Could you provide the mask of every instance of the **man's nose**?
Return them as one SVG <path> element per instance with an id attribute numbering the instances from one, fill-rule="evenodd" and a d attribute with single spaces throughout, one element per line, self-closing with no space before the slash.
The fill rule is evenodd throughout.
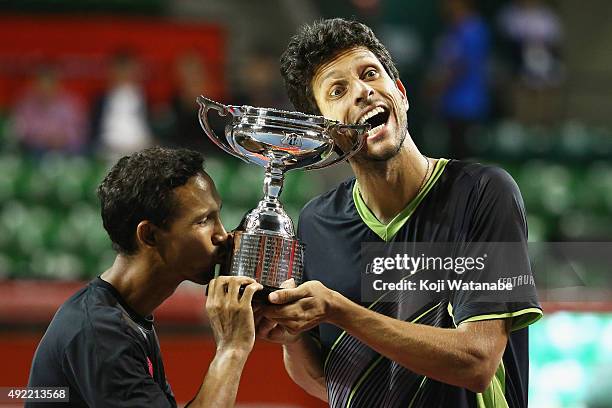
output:
<path id="1" fill-rule="evenodd" d="M 356 92 L 355 105 L 361 105 L 368 104 L 370 98 L 374 95 L 374 91 L 372 87 L 371 87 L 366 83 L 362 81 L 358 81 L 356 87 Z"/>
<path id="2" fill-rule="evenodd" d="M 211 238 L 212 238 L 212 243 L 215 245 L 220 245 L 224 243 L 228 240 L 229 236 L 222 223 L 219 221 L 217 225 L 216 229 Z"/>

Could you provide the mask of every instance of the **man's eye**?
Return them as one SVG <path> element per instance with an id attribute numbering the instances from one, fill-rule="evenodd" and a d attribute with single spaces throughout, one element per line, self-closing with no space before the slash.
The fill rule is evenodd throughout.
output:
<path id="1" fill-rule="evenodd" d="M 374 69 L 367 70 L 364 76 L 367 78 L 372 78 L 376 77 L 378 72 Z"/>
<path id="2" fill-rule="evenodd" d="M 341 87 L 333 87 L 330 92 L 330 96 L 335 97 L 339 96 L 342 94 L 343 90 Z"/>
<path id="3" fill-rule="evenodd" d="M 208 218 L 204 218 L 199 221 L 198 224 L 206 224 L 208 222 L 209 218 L 207 217 Z"/>

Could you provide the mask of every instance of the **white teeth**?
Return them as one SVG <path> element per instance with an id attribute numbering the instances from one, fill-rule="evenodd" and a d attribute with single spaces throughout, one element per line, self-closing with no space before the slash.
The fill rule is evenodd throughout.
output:
<path id="1" fill-rule="evenodd" d="M 366 120 L 376 115 L 377 114 L 385 112 L 383 111 L 385 110 L 381 107 L 376 107 L 376 108 L 366 113 L 360 118 L 358 122 L 359 124 L 363 124 Z"/>
<path id="2" fill-rule="evenodd" d="M 384 124 L 380 124 L 382 125 L 379 125 L 374 128 L 369 130 L 368 132 L 368 136 L 372 136 L 376 134 L 379 131 L 386 125 Z"/>

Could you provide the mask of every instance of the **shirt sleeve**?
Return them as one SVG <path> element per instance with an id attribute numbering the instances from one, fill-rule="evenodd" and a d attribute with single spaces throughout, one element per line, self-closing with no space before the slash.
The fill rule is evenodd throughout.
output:
<path id="1" fill-rule="evenodd" d="M 73 388 L 79 393 L 89 407 L 177 407 L 173 396 L 166 394 L 149 373 L 149 363 L 145 349 L 122 326 L 111 319 L 105 321 L 97 321 L 95 326 L 83 329 L 68 345 L 64 351 L 62 367 Z"/>
<path id="2" fill-rule="evenodd" d="M 512 318 L 512 331 L 523 328 L 536 321 L 542 316 L 529 259 L 527 245 L 527 226 L 523 201 L 518 187 L 510 175 L 502 169 L 491 167 L 485 167 L 475 187 L 474 195 L 475 201 L 472 220 L 469 225 L 466 242 L 459 248 L 460 255 L 473 258 L 481 257 L 483 268 L 473 270 L 458 279 L 468 283 L 496 285 L 496 289 L 468 288 L 453 290 L 448 310 L 457 326 L 463 322 Z M 499 290 L 501 283 L 512 286 L 511 290 Z"/>

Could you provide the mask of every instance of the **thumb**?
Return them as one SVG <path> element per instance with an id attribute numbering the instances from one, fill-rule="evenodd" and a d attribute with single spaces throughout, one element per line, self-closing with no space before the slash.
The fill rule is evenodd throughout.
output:
<path id="1" fill-rule="evenodd" d="M 269 301 L 274 304 L 284 304 L 293 302 L 298 300 L 308 295 L 303 288 L 299 287 L 297 288 L 283 289 L 275 291 L 269 294 Z"/>

